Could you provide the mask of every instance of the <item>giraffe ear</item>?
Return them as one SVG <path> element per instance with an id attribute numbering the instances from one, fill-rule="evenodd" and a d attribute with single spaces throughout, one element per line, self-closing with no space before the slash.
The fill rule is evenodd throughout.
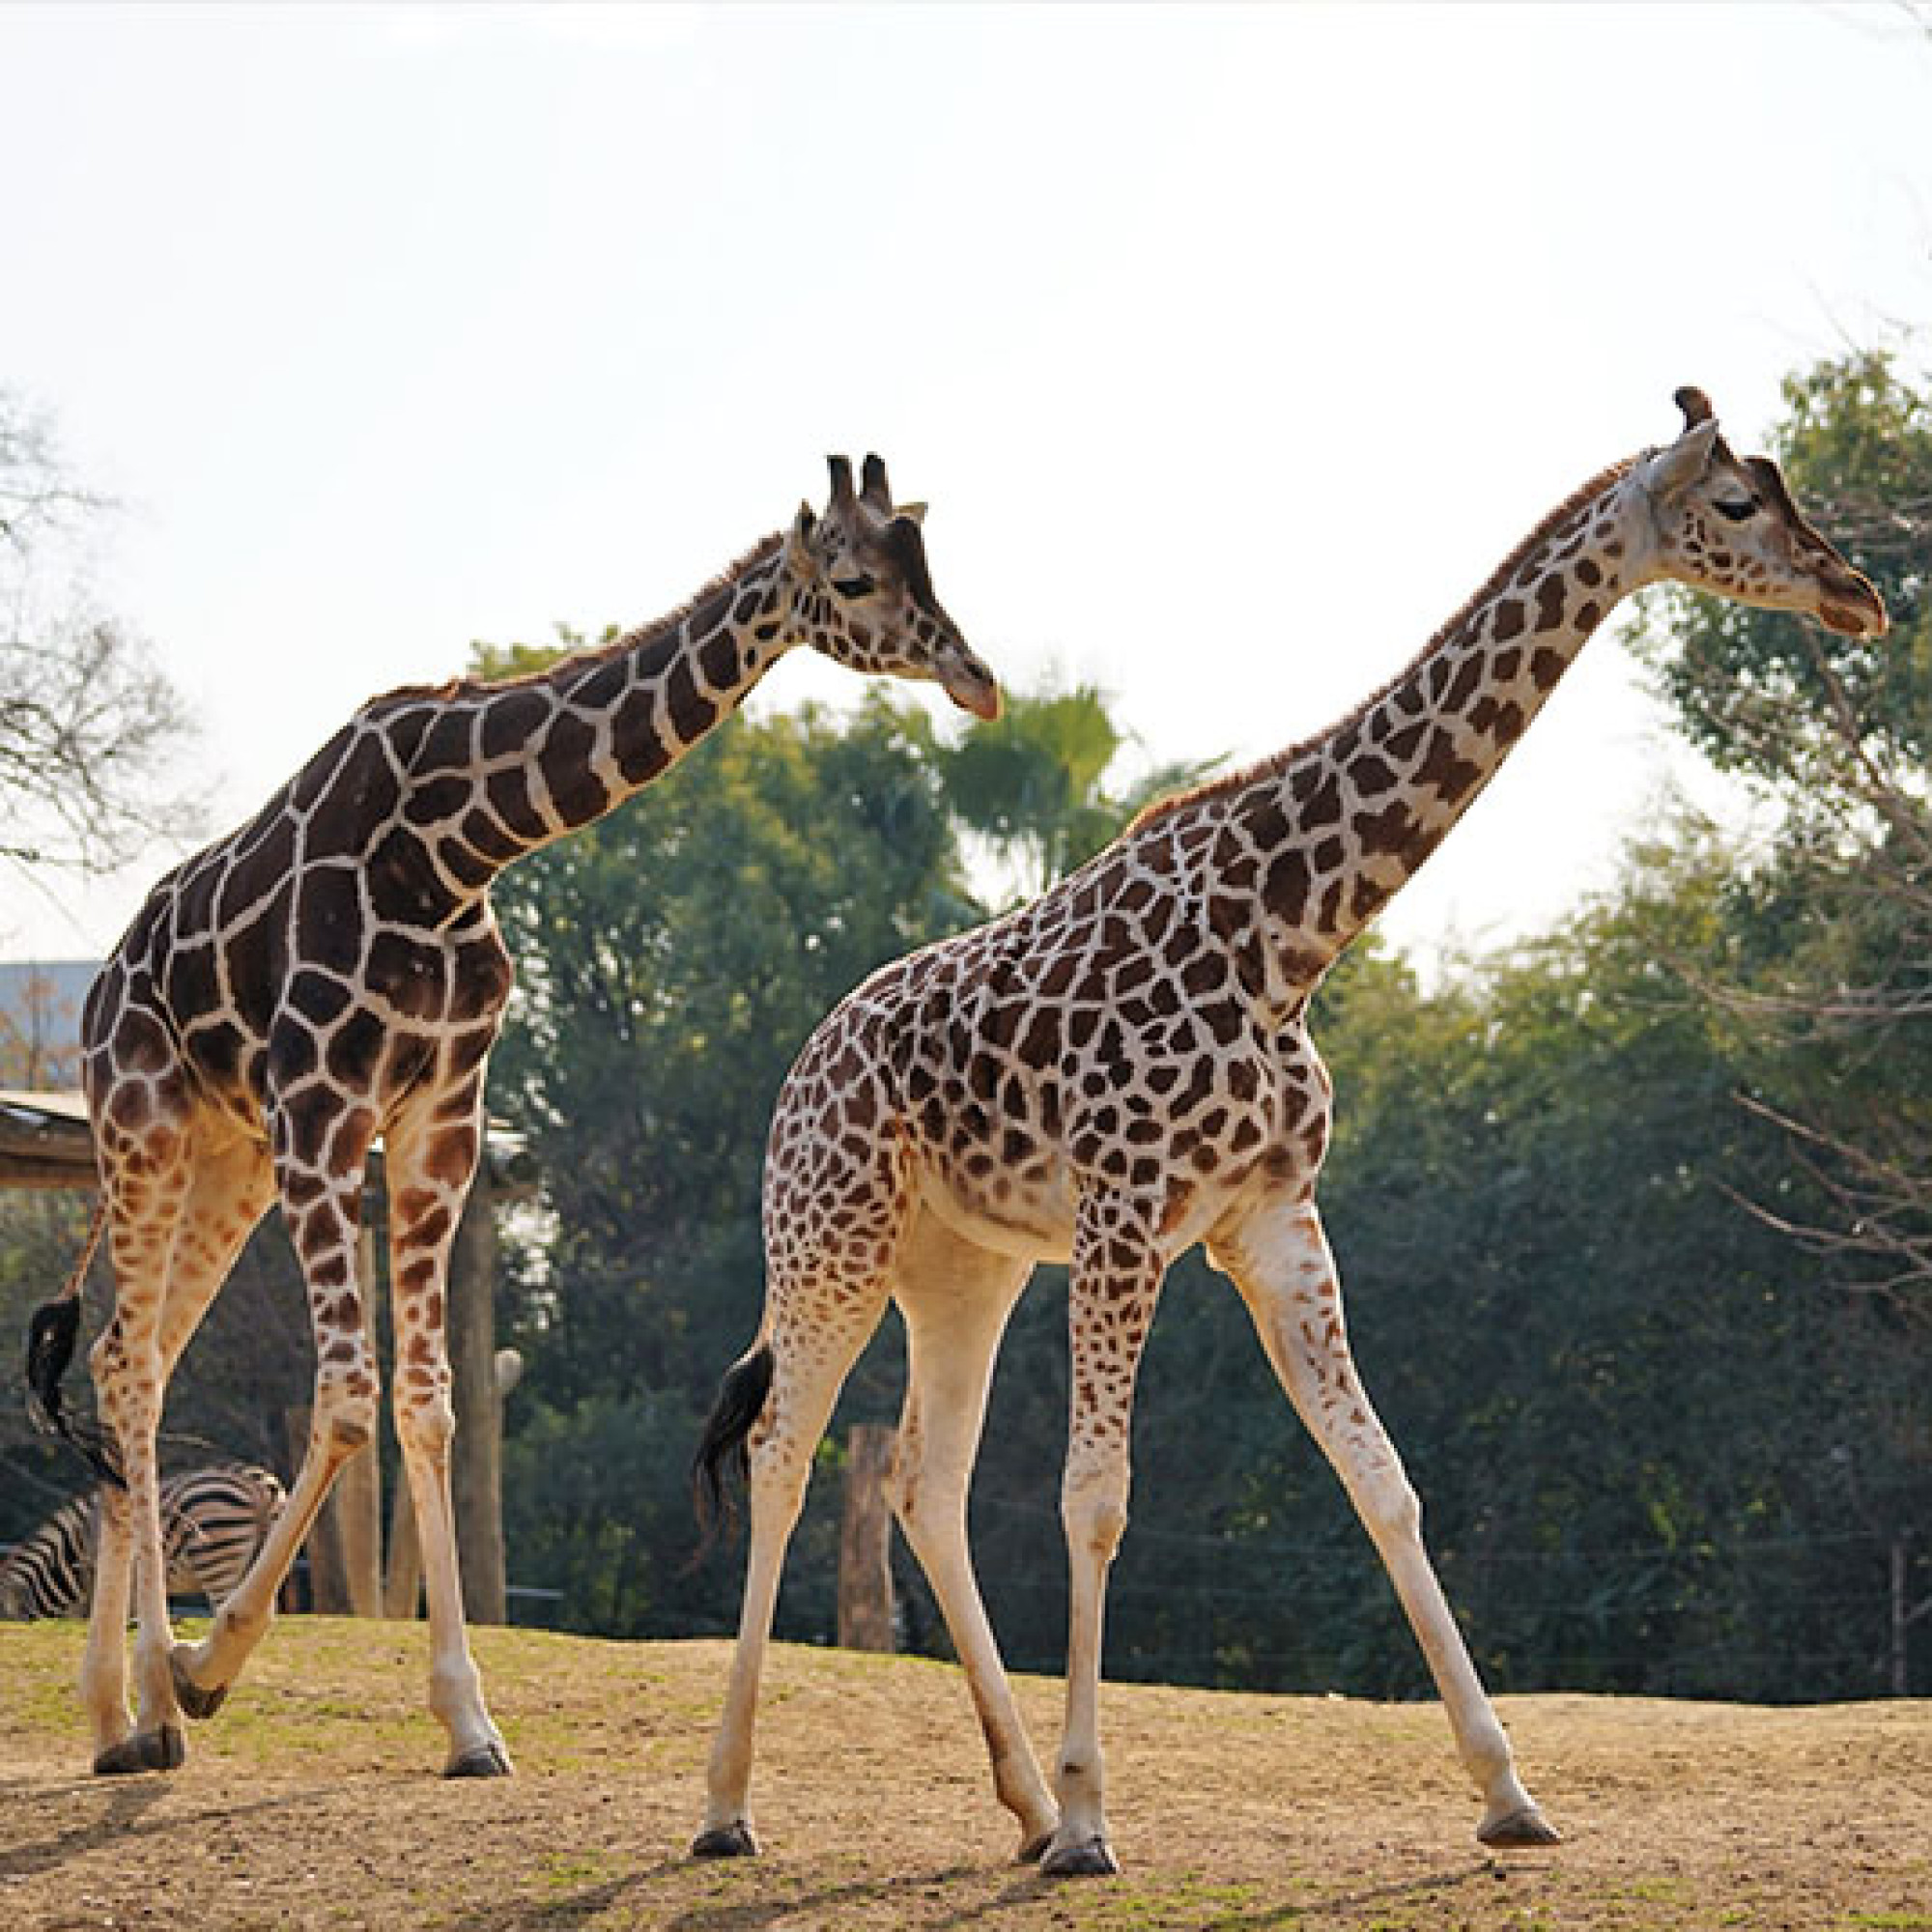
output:
<path id="1" fill-rule="evenodd" d="M 796 575 L 806 579 L 813 579 L 818 575 L 819 559 L 812 539 L 817 524 L 817 518 L 810 503 L 802 500 L 796 517 L 786 538 L 785 549 L 788 565 Z"/>
<path id="2" fill-rule="evenodd" d="M 1651 497 L 1660 500 L 1670 500 L 1701 479 L 1708 470 L 1720 428 L 1714 414 L 1693 421 L 1673 444 L 1645 458 L 1643 481 Z"/>
<path id="3" fill-rule="evenodd" d="M 1674 393 L 1673 399 L 1685 415 L 1687 429 L 1694 428 L 1716 416 L 1715 409 L 1705 392 L 1696 386 L 1688 384 L 1678 388 Z"/>
<path id="4" fill-rule="evenodd" d="M 896 506 L 895 514 L 906 519 L 916 526 L 923 526 L 928 507 L 924 501 L 913 501 Z"/>

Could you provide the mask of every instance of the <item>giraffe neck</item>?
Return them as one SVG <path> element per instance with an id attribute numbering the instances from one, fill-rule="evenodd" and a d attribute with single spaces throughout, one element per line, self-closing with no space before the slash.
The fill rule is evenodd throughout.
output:
<path id="1" fill-rule="evenodd" d="M 1625 463 L 1595 478 L 1549 514 L 1403 671 L 1336 727 L 1217 787 L 1225 807 L 1211 868 L 1212 917 L 1239 948 L 1249 984 L 1278 1010 L 1289 1010 L 1439 845 L 1513 750 L 1587 639 L 1617 602 L 1643 581 L 1650 543 L 1650 507 Z"/>
<path id="2" fill-rule="evenodd" d="M 598 649 L 574 655 L 539 674 L 499 684 L 460 686 L 445 696 L 409 762 L 412 796 L 406 814 L 427 832 L 436 866 L 459 895 L 479 896 L 504 865 L 602 818 L 669 768 L 738 706 L 781 655 L 799 640 L 780 535 L 760 543 L 681 610 Z"/>

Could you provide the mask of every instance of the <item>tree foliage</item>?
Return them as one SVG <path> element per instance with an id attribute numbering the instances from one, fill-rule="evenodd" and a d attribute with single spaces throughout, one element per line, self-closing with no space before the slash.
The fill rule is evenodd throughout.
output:
<path id="1" fill-rule="evenodd" d="M 989 842 L 1011 872 L 1019 900 L 1033 897 L 1097 852 L 1144 804 L 1204 777 L 1212 764 L 1168 763 L 1155 766 L 1129 784 L 1120 787 L 1114 774 L 1129 742 L 1095 686 L 1083 683 L 1068 689 L 1009 695 L 1001 719 L 970 730 L 940 753 L 948 802 L 965 829 Z"/>
<path id="2" fill-rule="evenodd" d="M 1733 914 L 1741 944 L 1733 971 L 1698 982 L 1755 1047 L 1748 1103 L 1787 1131 L 1789 1157 L 1824 1190 L 1826 1212 L 1797 1220 L 1763 1203 L 1764 1212 L 1847 1282 L 1895 1295 L 1932 1320 L 1932 400 L 1893 356 L 1867 351 L 1826 361 L 1788 380 L 1777 448 L 1799 497 L 1885 596 L 1893 624 L 1883 639 L 1837 639 L 1807 620 L 1679 595 L 1662 603 L 1647 630 L 1647 652 L 1687 733 L 1719 764 L 1755 781 L 1780 808 L 1775 849 L 1739 881 Z"/>
<path id="3" fill-rule="evenodd" d="M 873 967 L 971 917 L 924 718 L 875 694 L 843 724 L 819 712 L 737 724 L 696 748 L 675 776 L 587 832 L 511 868 L 497 892 L 499 916 L 518 961 L 519 990 L 493 1069 L 492 1107 L 526 1135 L 544 1176 L 542 1205 L 526 1225 L 503 1326 L 531 1364 L 515 1405 L 505 1482 L 513 1535 L 527 1550 L 552 1549 L 579 1615 L 604 1628 L 663 1630 L 695 1613 L 724 1622 L 723 1572 L 694 1581 L 679 1577 L 694 1542 L 684 1488 L 690 1446 L 718 1377 L 753 1334 L 762 1293 L 757 1207 L 764 1133 L 780 1081 L 819 1017 Z M 631 1567 L 622 1555 L 642 1535 L 651 1557 Z M 559 1516 L 555 1486 L 582 1485 Z"/>

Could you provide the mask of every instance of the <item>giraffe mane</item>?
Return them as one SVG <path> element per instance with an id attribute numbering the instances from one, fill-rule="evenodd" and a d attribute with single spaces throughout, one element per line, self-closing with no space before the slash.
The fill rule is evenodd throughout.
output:
<path id="1" fill-rule="evenodd" d="M 379 694 L 365 701 L 364 709 L 406 700 L 429 700 L 441 702 L 550 682 L 561 673 L 594 666 L 624 654 L 683 623 L 698 607 L 740 580 L 748 571 L 768 559 L 783 541 L 784 531 L 775 531 L 758 540 L 689 597 L 669 611 L 639 626 L 597 642 L 567 651 L 550 664 L 500 678 L 454 677 L 436 684 L 404 685 Z"/>
<path id="2" fill-rule="evenodd" d="M 1475 611 L 1498 595 L 1529 554 L 1585 506 L 1595 501 L 1634 467 L 1636 458 L 1626 458 L 1610 465 L 1564 497 L 1526 534 L 1409 661 L 1337 720 L 1306 737 L 1233 772 L 1222 774 L 1148 805 L 1131 821 L 1124 836 L 1132 836 L 1190 807 L 1231 794 L 1258 781 L 1275 779 L 1308 751 L 1355 724 L 1465 624 Z"/>

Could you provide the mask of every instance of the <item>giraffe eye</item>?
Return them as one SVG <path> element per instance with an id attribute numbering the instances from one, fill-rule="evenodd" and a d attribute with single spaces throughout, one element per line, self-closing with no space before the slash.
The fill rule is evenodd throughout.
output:
<path id="1" fill-rule="evenodd" d="M 859 574 L 851 577 L 833 580 L 833 588 L 841 596 L 853 601 L 871 594 L 876 587 L 874 580 L 869 576 Z"/>
<path id="2" fill-rule="evenodd" d="M 1755 498 L 1747 497 L 1740 500 L 1714 499 L 1714 506 L 1720 515 L 1735 523 L 1743 523 L 1754 515 L 1760 506 Z"/>

